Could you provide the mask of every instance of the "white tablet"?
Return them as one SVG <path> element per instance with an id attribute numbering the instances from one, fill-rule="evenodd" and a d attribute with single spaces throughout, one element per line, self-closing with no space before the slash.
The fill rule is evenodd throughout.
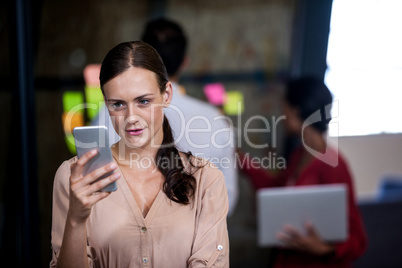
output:
<path id="1" fill-rule="evenodd" d="M 323 240 L 329 242 L 344 241 L 347 237 L 347 192 L 346 185 L 342 184 L 327 184 L 325 185 L 303 186 L 288 187 L 268 188 L 261 189 L 257 191 L 257 228 L 258 242 L 259 246 L 270 246 L 281 245 L 280 241 L 276 238 L 277 233 L 282 230 L 284 225 L 288 224 L 294 227 L 304 235 L 305 231 L 304 224 L 309 220 L 314 226 Z"/>

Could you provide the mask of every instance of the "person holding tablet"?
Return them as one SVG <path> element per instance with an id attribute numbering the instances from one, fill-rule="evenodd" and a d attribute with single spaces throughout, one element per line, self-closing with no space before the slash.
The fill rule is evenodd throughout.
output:
<path id="1" fill-rule="evenodd" d="M 291 154 L 285 170 L 274 175 L 261 168 L 257 168 L 250 164 L 243 165 L 242 171 L 247 175 L 255 189 L 267 187 L 296 186 L 322 184 L 344 183 L 347 187 L 348 197 L 348 238 L 344 242 L 330 244 L 322 240 L 314 227 L 314 223 L 306 222 L 305 229 L 307 235 L 303 235 L 290 225 L 285 225 L 283 229 L 278 232 L 277 238 L 282 242 L 283 246 L 274 249 L 273 267 L 349 267 L 353 261 L 363 254 L 367 244 L 367 239 L 355 199 L 353 181 L 347 163 L 341 155 L 327 144 L 324 135 L 327 130 L 330 119 L 329 113 L 332 101 L 331 93 L 322 81 L 312 76 L 292 80 L 287 84 L 286 89 L 284 107 L 286 127 L 288 133 L 298 137 L 302 145 L 293 150 Z M 250 159 L 243 156 L 243 160 Z"/>
<path id="2" fill-rule="evenodd" d="M 64 162 L 56 172 L 53 193 L 52 248 L 53 252 L 50 267 L 229 267 L 229 245 L 226 219 L 228 210 L 228 200 L 224 177 L 221 171 L 205 160 L 177 150 L 174 144 L 173 135 L 163 109 L 168 106 L 172 98 L 172 84 L 168 81 L 165 67 L 159 55 L 152 47 L 140 41 L 122 43 L 110 50 L 103 61 L 100 74 L 100 82 L 106 105 L 111 116 L 114 128 L 122 139 L 112 147 L 114 162 L 83 176 L 83 168 L 98 153 L 94 150 L 84 155 L 79 160 L 75 157 Z M 117 190 L 113 192 L 98 191 L 113 181 L 117 181 Z M 111 176 L 98 181 L 96 180 L 112 170 L 116 171 Z"/>

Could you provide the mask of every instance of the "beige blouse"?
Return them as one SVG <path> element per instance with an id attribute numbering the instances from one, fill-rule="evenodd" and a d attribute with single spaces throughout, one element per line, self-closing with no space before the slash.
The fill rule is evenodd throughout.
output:
<path id="1" fill-rule="evenodd" d="M 169 200 L 162 189 L 158 194 L 145 219 L 133 196 L 125 179 L 121 177 L 117 182 L 118 190 L 93 206 L 90 217 L 87 221 L 87 253 L 90 267 L 114 267 L 118 268 L 133 267 L 177 268 L 184 267 L 229 267 L 229 245 L 226 218 L 228 210 L 228 200 L 224 177 L 219 169 L 207 162 L 208 164 L 194 173 L 197 182 L 197 186 L 194 199 L 189 205 L 182 205 Z M 58 257 L 62 241 L 69 202 L 69 180 L 71 164 L 77 161 L 76 156 L 61 165 L 55 175 L 53 194 L 52 236 L 51 240 L 53 252 L 50 267 L 56 267 Z"/>

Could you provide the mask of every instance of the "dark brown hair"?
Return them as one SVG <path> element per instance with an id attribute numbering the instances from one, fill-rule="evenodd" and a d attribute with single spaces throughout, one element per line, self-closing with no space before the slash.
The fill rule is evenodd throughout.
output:
<path id="1" fill-rule="evenodd" d="M 169 76 L 173 76 L 177 74 L 182 63 L 185 57 L 187 46 L 187 39 L 183 30 L 181 26 L 173 20 L 165 18 L 159 18 L 152 20 L 147 23 L 141 39 L 145 42 L 151 45 L 159 54 L 163 60 L 167 70 Z"/>
<path id="2" fill-rule="evenodd" d="M 303 77 L 291 79 L 287 82 L 285 98 L 289 105 L 299 110 L 299 118 L 303 121 L 307 120 L 315 112 L 319 111 L 321 120 L 315 122 L 311 124 L 312 127 L 321 133 L 326 132 L 331 118 L 330 114 L 326 112 L 326 107 L 331 107 L 332 101 L 332 94 L 323 81 L 323 80 L 313 76 L 307 76 Z"/>
<path id="3" fill-rule="evenodd" d="M 109 51 L 103 60 L 100 73 L 100 84 L 103 92 L 103 86 L 109 81 L 128 69 L 132 67 L 142 68 L 150 71 L 156 74 L 157 81 L 161 93 L 165 93 L 168 78 L 165 66 L 158 53 L 149 45 L 141 41 L 128 42 L 120 43 Z M 174 144 L 174 140 L 171 128 L 166 116 L 164 116 L 163 125 L 163 138 L 162 145 L 158 150 L 155 157 L 155 162 L 160 172 L 164 175 L 165 179 L 163 186 L 163 190 L 169 199 L 175 202 L 183 204 L 189 204 L 190 199 L 194 194 L 196 187 L 196 181 L 192 173 L 186 171 L 178 150 Z M 193 167 L 191 153 L 187 153 L 190 165 Z"/>

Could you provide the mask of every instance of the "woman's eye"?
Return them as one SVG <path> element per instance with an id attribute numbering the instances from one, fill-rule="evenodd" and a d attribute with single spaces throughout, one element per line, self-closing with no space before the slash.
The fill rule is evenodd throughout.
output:
<path id="1" fill-rule="evenodd" d="M 138 102 L 142 105 L 145 105 L 149 103 L 151 101 L 147 99 L 142 99 Z"/>
<path id="2" fill-rule="evenodd" d="M 122 108 L 123 104 L 121 103 L 112 103 L 111 102 L 110 107 L 112 110 L 117 110 L 121 108 Z"/>

